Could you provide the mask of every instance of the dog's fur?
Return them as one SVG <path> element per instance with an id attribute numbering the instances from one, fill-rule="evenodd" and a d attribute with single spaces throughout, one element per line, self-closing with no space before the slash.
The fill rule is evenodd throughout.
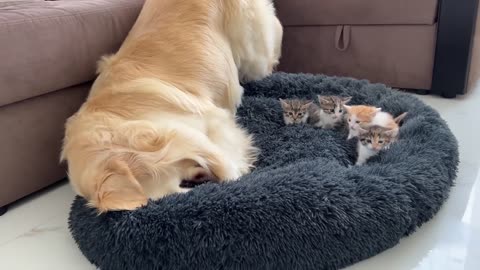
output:
<path id="1" fill-rule="evenodd" d="M 270 0 L 147 0 L 135 24 L 118 52 L 101 60 L 98 68 L 99 74 L 86 101 L 77 113 L 68 120 L 61 159 L 68 161 L 70 180 L 76 192 L 87 199 L 91 205 L 101 212 L 113 210 L 130 210 L 146 204 L 149 198 L 155 199 L 172 193 L 187 191 L 178 186 L 183 179 L 194 179 L 205 176 L 220 181 L 234 180 L 249 171 L 255 159 L 255 151 L 250 136 L 236 124 L 234 114 L 244 92 L 238 80 L 253 80 L 262 78 L 270 74 L 280 58 L 282 29 Z"/>

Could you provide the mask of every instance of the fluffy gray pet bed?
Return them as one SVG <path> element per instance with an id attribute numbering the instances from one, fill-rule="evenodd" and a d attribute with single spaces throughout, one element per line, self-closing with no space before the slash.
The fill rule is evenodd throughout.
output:
<path id="1" fill-rule="evenodd" d="M 73 203 L 69 220 L 71 232 L 81 251 L 94 264 L 103 270 L 140 269 L 337 269 L 370 257 L 397 244 L 401 238 L 411 233 L 435 214 L 446 199 L 455 177 L 458 163 L 458 149 L 456 140 L 438 113 L 411 95 L 390 90 L 382 85 L 344 78 L 278 73 L 264 80 L 245 85 L 245 98 L 239 113 L 239 120 L 255 136 L 256 144 L 262 151 L 255 171 L 235 182 L 224 184 L 207 183 L 196 187 L 189 193 L 169 196 L 132 212 L 113 212 L 98 216 L 94 210 L 87 207 L 83 199 L 77 198 Z M 339 130 L 323 130 L 305 126 L 284 126 L 278 98 L 299 97 L 313 98 L 317 94 L 353 96 L 351 104 L 372 104 L 396 115 L 405 111 L 409 111 L 400 132 L 401 140 L 386 151 L 373 158 L 364 166 L 348 168 L 355 160 L 355 141 L 346 142 L 346 133 Z"/>

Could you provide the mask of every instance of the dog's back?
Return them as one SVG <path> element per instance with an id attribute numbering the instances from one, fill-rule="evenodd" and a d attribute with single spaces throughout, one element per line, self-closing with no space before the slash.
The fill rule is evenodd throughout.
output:
<path id="1" fill-rule="evenodd" d="M 205 96 L 209 98 L 217 105 L 232 110 L 236 109 L 228 97 L 229 93 L 238 91 L 238 73 L 227 41 L 221 34 L 222 14 L 219 7 L 211 0 L 184 1 L 180 0 L 164 0 L 160 1 L 147 1 L 139 17 L 122 46 L 116 54 L 102 61 L 99 76 L 91 93 L 97 93 L 99 89 L 120 84 L 139 77 L 153 77 L 169 83 L 180 90 L 198 96 Z"/>
<path id="2" fill-rule="evenodd" d="M 163 0 L 161 1 L 147 1 L 137 21 L 117 54 L 100 63 L 100 75 L 92 92 L 95 93 L 99 87 L 103 88 L 109 84 L 118 84 L 140 76 L 150 76 L 167 81 L 181 90 L 200 96 L 209 96 L 215 104 L 233 112 L 240 103 L 243 90 L 239 84 L 239 79 L 247 81 L 260 79 L 270 74 L 279 60 L 282 35 L 282 27 L 275 16 L 275 12 L 270 0 Z"/>

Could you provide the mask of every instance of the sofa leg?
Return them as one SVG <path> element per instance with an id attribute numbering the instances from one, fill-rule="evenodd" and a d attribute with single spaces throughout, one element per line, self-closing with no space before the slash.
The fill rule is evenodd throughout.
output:
<path id="1" fill-rule="evenodd" d="M 443 92 L 441 96 L 445 98 L 451 99 L 456 97 L 456 93 L 452 92 Z"/>
<path id="2" fill-rule="evenodd" d="M 427 95 L 431 92 L 429 90 L 421 89 L 415 89 L 413 92 L 418 95 Z"/>
<path id="3" fill-rule="evenodd" d="M 8 207 L 6 204 L 5 206 L 1 206 L 0 209 L 0 216 L 1 216 L 7 212 L 8 208 Z"/>

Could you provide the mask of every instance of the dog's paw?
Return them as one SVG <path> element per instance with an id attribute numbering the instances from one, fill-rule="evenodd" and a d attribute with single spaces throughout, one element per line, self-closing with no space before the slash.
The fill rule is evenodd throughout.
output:
<path id="1" fill-rule="evenodd" d="M 228 165 L 227 166 L 225 169 L 225 175 L 223 179 L 221 180 L 226 181 L 234 181 L 241 177 L 242 175 L 240 168 L 235 164 L 232 163 Z"/>

